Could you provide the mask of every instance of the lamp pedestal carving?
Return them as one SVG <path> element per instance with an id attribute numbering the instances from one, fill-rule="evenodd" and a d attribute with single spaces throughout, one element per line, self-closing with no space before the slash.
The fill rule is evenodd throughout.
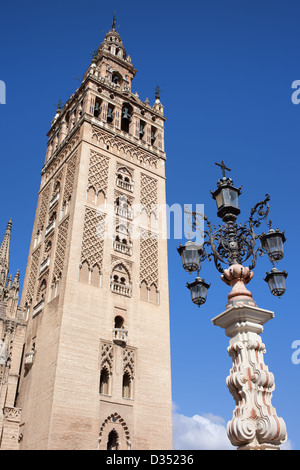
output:
<path id="1" fill-rule="evenodd" d="M 253 276 L 250 270 L 239 265 L 235 265 L 224 271 L 221 279 L 233 287 L 228 297 L 229 302 L 224 312 L 212 319 L 213 324 L 224 329 L 226 335 L 231 338 L 227 351 L 232 358 L 232 368 L 226 382 L 230 392 L 233 396 L 236 404 L 232 420 L 227 423 L 227 433 L 231 443 L 239 449 L 252 450 L 279 449 L 281 444 L 285 442 L 287 437 L 285 423 L 283 419 L 277 416 L 276 410 L 271 403 L 272 393 L 275 388 L 274 376 L 264 363 L 265 346 L 260 336 L 263 331 L 263 325 L 274 317 L 274 313 L 257 307 L 245 285 Z"/>

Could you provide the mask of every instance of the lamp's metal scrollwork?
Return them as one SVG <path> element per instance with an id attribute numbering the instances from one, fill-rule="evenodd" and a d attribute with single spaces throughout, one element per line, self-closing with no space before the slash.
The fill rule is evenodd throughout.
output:
<path id="1" fill-rule="evenodd" d="M 241 193 L 241 188 L 235 188 L 231 178 L 226 177 L 225 170 L 230 171 L 223 162 L 215 164 L 221 167 L 223 176 L 219 181 L 216 191 L 211 193 L 217 204 L 218 216 L 222 218 L 223 224 L 218 227 L 209 221 L 206 215 L 195 211 L 183 210 L 187 215 L 189 223 L 193 232 L 200 229 L 205 221 L 207 228 L 202 230 L 203 244 L 197 244 L 189 240 L 185 246 L 180 245 L 178 251 L 182 258 L 184 269 L 189 272 L 198 271 L 197 279 L 199 284 L 199 274 L 203 261 L 213 259 L 217 270 L 221 273 L 224 281 L 224 265 L 244 265 L 247 261 L 251 262 L 248 267 L 250 271 L 255 268 L 257 261 L 257 255 L 267 254 L 273 266 L 271 272 L 267 274 L 265 279 L 268 283 L 272 294 L 280 297 L 285 291 L 285 281 L 288 274 L 284 271 L 279 271 L 275 267 L 275 263 L 282 259 L 284 254 L 283 245 L 286 239 L 284 233 L 272 228 L 272 221 L 268 219 L 270 207 L 269 205 L 270 197 L 267 193 L 265 199 L 259 202 L 251 209 L 249 219 L 243 224 L 239 224 L 236 219 L 240 212 L 238 204 L 238 197 Z M 269 229 L 267 233 L 256 234 L 256 229 L 261 226 L 264 221 Z M 204 303 L 202 298 L 198 303 L 194 294 L 193 301 L 199 306 Z M 187 284 L 190 289 L 196 289 L 198 283 Z M 258 240 L 261 245 L 256 245 Z"/>

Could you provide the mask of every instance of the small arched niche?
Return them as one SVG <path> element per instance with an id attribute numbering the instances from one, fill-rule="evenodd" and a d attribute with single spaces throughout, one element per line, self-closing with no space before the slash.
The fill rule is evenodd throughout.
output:
<path id="1" fill-rule="evenodd" d="M 108 435 L 107 446 L 107 450 L 118 450 L 119 446 L 119 436 L 116 430 L 114 429 L 112 429 Z"/>
<path id="2" fill-rule="evenodd" d="M 124 327 L 124 318 L 122 316 L 118 315 L 114 318 L 114 328 L 120 328 Z"/>

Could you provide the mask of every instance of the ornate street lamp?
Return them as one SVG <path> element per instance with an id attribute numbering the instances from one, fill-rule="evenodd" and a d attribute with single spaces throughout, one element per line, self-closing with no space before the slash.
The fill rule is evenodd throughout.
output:
<path id="1" fill-rule="evenodd" d="M 212 196 L 216 201 L 218 211 L 217 213 L 218 217 L 221 217 L 223 221 L 235 220 L 240 211 L 238 203 L 238 197 L 241 193 L 241 187 L 236 189 L 233 185 L 233 182 L 231 178 L 226 178 L 225 174 L 225 170 L 229 170 L 222 160 L 221 164 L 215 163 L 219 166 L 221 166 L 222 170 L 223 177 L 218 181 L 217 185 L 217 189 L 213 192 L 211 192 Z"/>
<path id="2" fill-rule="evenodd" d="M 216 191 L 210 192 L 217 205 L 217 214 L 222 220 L 223 224 L 217 227 L 209 221 L 206 215 L 184 210 L 188 215 L 190 224 L 195 232 L 200 225 L 200 220 L 206 222 L 207 227 L 202 233 L 204 237 L 203 245 L 199 245 L 189 240 L 184 246 L 180 245 L 178 249 L 185 270 L 189 272 L 197 271 L 197 276 L 194 282 L 187 284 L 193 303 L 199 306 L 205 304 L 209 285 L 198 275 L 204 261 L 213 259 L 217 269 L 221 274 L 221 279 L 232 288 L 228 296 L 228 302 L 224 312 L 212 319 L 213 324 L 224 328 L 226 335 L 230 337 L 230 344 L 228 351 L 233 361 L 233 366 L 227 379 L 227 385 L 235 400 L 236 404 L 232 419 L 227 426 L 228 436 L 232 443 L 240 449 L 278 449 L 286 439 L 286 428 L 283 419 L 277 416 L 276 411 L 271 404 L 272 393 L 275 387 L 273 374 L 269 372 L 263 358 L 265 347 L 260 338 L 265 323 L 274 317 L 274 313 L 258 307 L 246 285 L 251 281 L 257 260 L 257 255 L 267 254 L 273 267 L 264 279 L 268 284 L 272 294 L 280 298 L 285 293 L 287 273 L 276 268 L 275 264 L 284 257 L 283 245 L 286 240 L 284 233 L 271 228 L 272 221 L 267 221 L 269 210 L 269 194 L 252 208 L 248 220 L 243 224 L 237 223 L 237 217 L 240 213 L 238 199 L 241 193 L 241 187 L 236 189 L 231 178 L 226 177 L 225 170 L 230 171 L 223 162 L 215 164 L 222 168 L 222 177 L 218 182 Z M 255 232 L 263 221 L 269 226 L 268 232 L 259 234 Z M 244 265 L 249 259 L 249 266 Z M 225 270 L 224 265 L 228 266 Z"/>
<path id="3" fill-rule="evenodd" d="M 261 237 L 261 241 L 262 249 L 266 251 L 271 261 L 278 261 L 283 258 L 284 254 L 283 244 L 286 240 L 284 233 L 279 231 L 278 229 L 274 230 L 270 228 L 267 234 L 262 233 Z"/>
<path id="4" fill-rule="evenodd" d="M 271 293 L 276 296 L 280 297 L 285 293 L 286 287 L 286 281 L 287 273 L 284 271 L 279 271 L 274 266 L 270 273 L 267 273 L 266 277 L 264 280 L 268 283 Z"/>
<path id="5" fill-rule="evenodd" d="M 199 269 L 200 257 L 202 253 L 202 249 L 201 245 L 197 245 L 196 243 L 189 240 L 184 246 L 180 244 L 180 245 L 177 249 L 181 257 L 182 261 L 183 267 L 186 271 L 190 273 Z"/>
<path id="6" fill-rule="evenodd" d="M 200 307 L 200 305 L 204 304 L 206 301 L 208 287 L 209 289 L 210 285 L 211 284 L 207 284 L 204 279 L 199 278 L 201 277 L 196 277 L 195 281 L 191 283 L 187 283 L 187 287 L 190 291 L 191 292 L 192 302 Z"/>

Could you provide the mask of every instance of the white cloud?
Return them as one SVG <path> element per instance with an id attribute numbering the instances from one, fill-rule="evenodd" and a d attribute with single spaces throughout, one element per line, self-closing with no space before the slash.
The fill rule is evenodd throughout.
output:
<path id="1" fill-rule="evenodd" d="M 189 417 L 183 415 L 177 412 L 177 408 L 175 404 L 173 404 L 173 450 L 233 450 L 237 447 L 232 446 L 227 436 L 225 420 L 222 417 L 211 414 L 211 413 Z M 290 440 L 286 440 L 288 441 L 280 447 L 283 450 L 292 450 L 292 444 Z"/>
<path id="2" fill-rule="evenodd" d="M 281 447 L 281 450 L 293 450 L 293 446 L 291 440 L 288 439 Z"/>
<path id="3" fill-rule="evenodd" d="M 206 414 L 202 416 L 198 415 L 194 415 L 193 417 L 187 417 L 174 411 L 173 414 L 173 450 L 231 450 L 235 449 L 231 444 L 227 436 L 225 423 L 221 417 L 210 414 Z"/>

